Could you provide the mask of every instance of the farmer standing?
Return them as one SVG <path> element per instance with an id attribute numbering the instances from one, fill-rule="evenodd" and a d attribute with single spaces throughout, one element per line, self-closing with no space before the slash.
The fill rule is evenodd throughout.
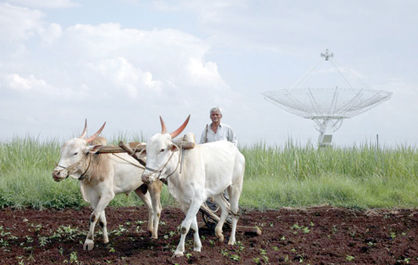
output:
<path id="1" fill-rule="evenodd" d="M 200 144 L 224 140 L 231 142 L 237 147 L 237 139 L 231 127 L 221 122 L 222 116 L 222 110 L 218 107 L 213 107 L 210 111 L 210 118 L 213 123 L 206 124 L 205 128 L 202 133 L 200 140 Z M 214 211 L 218 208 L 216 204 L 211 197 L 206 201 L 206 205 L 212 210 Z M 228 195 L 224 190 L 224 195 L 227 200 L 229 199 Z"/>
<path id="2" fill-rule="evenodd" d="M 237 139 L 231 127 L 221 122 L 222 116 L 222 112 L 219 107 L 215 107 L 210 110 L 210 118 L 212 121 L 212 123 L 206 125 L 203 131 L 200 139 L 200 143 L 214 142 L 215 141 L 226 140 L 231 142 L 237 145 Z"/>

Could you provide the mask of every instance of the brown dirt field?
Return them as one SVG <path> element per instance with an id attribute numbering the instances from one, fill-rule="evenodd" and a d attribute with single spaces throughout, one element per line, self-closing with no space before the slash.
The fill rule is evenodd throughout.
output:
<path id="1" fill-rule="evenodd" d="M 97 234 L 101 229 L 96 228 L 96 244 L 92 251 L 83 251 L 83 244 L 88 227 L 90 209 L 40 210 L 29 209 L 17 210 L 8 208 L 0 210 L 0 264 L 187 264 L 371 264 L 418 264 L 418 209 L 411 209 L 361 211 L 324 206 L 304 209 L 286 209 L 262 211 L 246 211 L 239 220 L 239 225 L 256 226 L 262 228 L 262 235 L 258 236 L 237 230 L 237 245 L 227 246 L 229 230 L 224 231 L 225 242 L 218 242 L 212 231 L 204 226 L 199 213 L 200 234 L 203 246 L 201 253 L 192 252 L 192 236 L 187 239 L 185 256 L 178 258 L 171 257 L 179 239 L 179 233 L 177 229 L 184 215 L 177 208 L 167 208 L 163 210 L 158 240 L 151 240 L 146 230 L 147 213 L 144 207 L 108 208 L 106 212 L 108 224 L 110 243 L 106 245 L 102 243 L 101 235 Z"/>

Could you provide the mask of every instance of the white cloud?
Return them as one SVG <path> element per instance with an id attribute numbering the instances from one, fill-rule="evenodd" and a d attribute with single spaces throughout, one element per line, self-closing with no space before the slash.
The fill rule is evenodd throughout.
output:
<path id="1" fill-rule="evenodd" d="M 225 96 L 233 93 L 220 75 L 216 63 L 206 60 L 205 57 L 210 47 L 202 40 L 192 35 L 174 29 L 150 30 L 143 30 L 132 28 L 123 28 L 119 24 L 111 23 L 95 25 L 78 24 L 64 28 L 57 24 L 40 22 L 37 31 L 39 37 L 34 37 L 24 41 L 33 43 L 28 46 L 24 53 L 14 56 L 13 60 L 6 59 L 4 65 L 0 66 L 0 75 L 4 77 L 3 83 L 7 83 L 6 88 L 15 91 L 25 91 L 26 96 L 41 94 L 61 99 L 65 96 L 69 100 L 83 101 L 87 97 L 95 100 L 112 101 L 118 97 L 123 97 L 125 102 L 138 102 L 138 98 L 149 105 L 153 100 L 154 106 L 170 104 L 170 102 L 179 102 L 185 107 L 191 104 L 197 104 L 195 97 L 204 98 L 209 102 L 229 102 Z"/>
<path id="2" fill-rule="evenodd" d="M 210 62 L 205 63 L 200 60 L 197 58 L 190 58 L 189 64 L 188 65 L 188 69 L 192 79 L 200 81 L 206 81 L 210 82 L 215 80 L 216 82 L 217 78 L 219 75 L 216 63 Z"/>
<path id="3" fill-rule="evenodd" d="M 9 0 L 9 2 L 29 7 L 38 8 L 67 8 L 74 7 L 78 6 L 78 4 L 70 0 Z"/>
<path id="4" fill-rule="evenodd" d="M 121 88 L 132 97 L 141 97 L 145 94 L 166 97 L 171 97 L 187 98 L 191 91 L 195 93 L 203 90 L 204 95 L 208 89 L 228 88 L 220 75 L 214 62 L 206 61 L 205 56 L 210 47 L 205 42 L 189 34 L 180 31 L 167 29 L 150 31 L 128 28 L 122 28 L 119 24 L 112 24 L 88 25 L 76 25 L 64 30 L 59 42 L 55 44 L 57 48 L 64 49 L 72 57 L 66 56 L 66 60 L 71 61 L 85 71 L 83 81 L 89 83 L 89 87 L 99 87 L 107 93 L 114 93 L 116 88 Z M 93 76 L 103 81 L 95 81 Z"/>
<path id="5" fill-rule="evenodd" d="M 89 89 L 85 85 L 81 85 L 81 88 L 77 90 L 70 89 L 64 84 L 55 86 L 43 79 L 36 76 L 32 74 L 28 75 L 23 75 L 16 73 L 0 75 L 0 83 L 2 87 L 18 94 L 20 98 L 25 97 L 32 99 L 36 97 L 39 99 L 45 99 L 46 96 L 50 99 L 55 99 L 59 100 L 65 98 L 69 100 L 79 99 L 88 96 Z"/>
<path id="6" fill-rule="evenodd" d="M 145 72 L 142 77 L 143 82 L 147 88 L 154 89 L 152 90 L 160 91 L 161 82 L 159 81 L 153 80 L 152 75 L 150 72 Z"/>
<path id="7" fill-rule="evenodd" d="M 220 23 L 224 22 L 225 14 L 231 14 L 230 11 L 238 9 L 242 10 L 248 8 L 248 0 L 231 0 L 227 1 L 221 0 L 214 0 L 210 1 L 200 0 L 191 1 L 183 0 L 173 2 L 169 1 L 158 0 L 153 2 L 154 7 L 160 10 L 173 12 L 174 11 L 181 11 L 185 9 L 190 10 L 196 14 L 197 14 L 200 20 L 205 23 Z"/>
<path id="8" fill-rule="evenodd" d="M 159 92 L 161 90 L 161 86 L 162 82 L 160 81 L 153 80 L 151 72 L 143 72 L 140 68 L 136 67 L 125 58 L 121 57 L 117 57 L 97 62 L 95 65 L 91 64 L 90 67 L 93 71 L 97 71 L 101 76 L 104 80 L 109 80 L 116 89 L 120 88 L 124 90 L 131 98 L 136 98 L 140 92 L 140 90 L 144 91 L 148 90 L 151 92 L 155 91 Z"/>
<path id="9" fill-rule="evenodd" d="M 47 44 L 51 44 L 54 41 L 61 37 L 63 32 L 62 28 L 59 24 L 53 23 L 52 23 L 39 30 L 39 34 L 43 41 L 47 43 Z"/>
<path id="10" fill-rule="evenodd" d="M 40 11 L 30 9 L 11 5 L 7 3 L 0 3 L 0 41 L 11 42 L 18 40 L 28 39 L 36 33 L 42 25 L 42 21 L 43 15 Z"/>
<path id="11" fill-rule="evenodd" d="M 43 89 L 44 91 L 47 86 L 45 81 L 40 79 L 35 78 L 32 74 L 26 78 L 19 75 L 20 74 L 12 73 L 14 74 L 9 74 L 5 76 L 5 80 L 6 86 L 10 87 L 13 91 L 14 90 L 21 92 L 27 92 L 33 90 L 42 91 Z"/>

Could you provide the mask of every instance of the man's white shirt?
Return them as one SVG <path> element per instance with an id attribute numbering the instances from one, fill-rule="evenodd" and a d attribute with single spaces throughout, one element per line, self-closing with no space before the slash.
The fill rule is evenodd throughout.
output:
<path id="1" fill-rule="evenodd" d="M 202 143 L 218 141 L 225 140 L 229 141 L 237 145 L 237 139 L 231 127 L 225 124 L 221 123 L 218 127 L 216 134 L 211 128 L 210 124 L 207 124 L 201 135 L 200 141 L 201 145 Z"/>

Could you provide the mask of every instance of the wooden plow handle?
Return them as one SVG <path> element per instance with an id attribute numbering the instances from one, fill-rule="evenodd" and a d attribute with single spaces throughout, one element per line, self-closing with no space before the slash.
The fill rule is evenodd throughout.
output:
<path id="1" fill-rule="evenodd" d="M 261 235 L 262 233 L 261 229 L 259 227 L 255 226 L 245 226 L 237 225 L 237 229 L 242 232 L 247 233 L 258 235 Z M 204 212 L 207 216 L 217 223 L 218 221 L 219 223 L 220 218 L 214 213 L 204 204 L 202 204 L 200 208 L 200 211 Z M 230 226 L 232 225 L 228 219 L 227 218 L 226 223 Z"/>

